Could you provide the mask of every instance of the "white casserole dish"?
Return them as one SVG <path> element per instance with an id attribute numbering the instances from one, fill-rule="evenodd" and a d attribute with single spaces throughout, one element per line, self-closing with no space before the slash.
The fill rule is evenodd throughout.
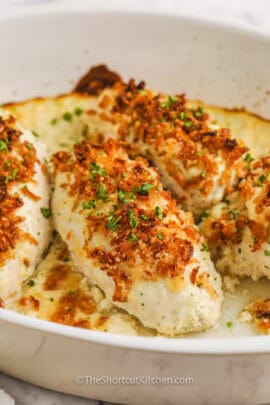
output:
<path id="1" fill-rule="evenodd" d="M 186 92 L 191 98 L 202 99 L 206 102 L 231 107 L 242 106 L 270 118 L 270 78 L 269 74 L 270 56 L 270 38 L 256 33 L 210 23 L 166 15 L 135 14 L 124 12 L 70 9 L 41 7 L 38 12 L 29 10 L 23 15 L 0 15 L 0 102 L 16 100 L 34 96 L 55 94 L 67 91 L 72 87 L 71 81 L 76 79 L 87 70 L 90 65 L 104 62 L 127 78 L 132 77 L 145 79 L 150 87 L 170 92 Z M 145 403 L 150 400 L 156 403 L 213 404 L 251 404 L 268 402 L 270 397 L 268 378 L 270 371 L 270 336 L 231 338 L 184 338 L 172 339 L 110 335 L 105 333 L 83 330 L 30 318 L 5 310 L 0 310 L 0 368 L 3 372 L 44 387 L 87 397 L 122 403 Z M 193 377 L 193 384 L 177 385 L 148 385 L 77 384 L 75 376 L 126 376 Z"/>

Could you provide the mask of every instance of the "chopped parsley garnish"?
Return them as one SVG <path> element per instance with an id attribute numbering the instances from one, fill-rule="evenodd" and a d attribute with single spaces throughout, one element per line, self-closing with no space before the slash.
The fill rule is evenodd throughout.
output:
<path id="1" fill-rule="evenodd" d="M 140 216 L 140 219 L 144 220 L 148 220 L 151 218 L 147 215 L 143 214 Z"/>
<path id="2" fill-rule="evenodd" d="M 0 151 L 6 151 L 7 152 L 8 151 L 8 147 L 6 142 L 2 140 L 0 142 Z"/>
<path id="3" fill-rule="evenodd" d="M 196 152 L 195 151 L 195 155 L 199 157 L 202 157 L 203 156 L 203 152 L 204 151 L 200 150 Z"/>
<path id="4" fill-rule="evenodd" d="M 42 214 L 44 217 L 44 218 L 49 219 L 51 217 L 52 213 L 50 209 L 45 207 L 41 207 L 40 210 Z"/>
<path id="5" fill-rule="evenodd" d="M 115 217 L 115 211 L 111 211 L 113 212 L 110 212 L 107 218 L 107 228 L 113 231 L 116 231 L 118 227 L 118 225 L 122 218 L 122 216 Z"/>
<path id="6" fill-rule="evenodd" d="M 270 251 L 268 250 L 264 250 L 264 255 L 266 256 L 270 256 Z"/>
<path id="7" fill-rule="evenodd" d="M 159 240 L 163 240 L 163 234 L 162 233 L 158 233 L 157 236 L 157 237 Z"/>
<path id="8" fill-rule="evenodd" d="M 204 283 L 198 283 L 197 286 L 199 288 L 201 288 L 203 284 Z"/>
<path id="9" fill-rule="evenodd" d="M 108 199 L 108 194 L 106 186 L 104 183 L 102 183 L 99 188 L 96 194 L 97 198 L 98 199 L 103 201 L 107 201 Z"/>
<path id="10" fill-rule="evenodd" d="M 143 184 L 139 187 L 135 187 L 134 190 L 135 191 L 139 194 L 142 195 L 147 195 L 150 189 L 151 190 L 154 186 L 154 185 L 150 183 L 141 183 Z"/>
<path id="11" fill-rule="evenodd" d="M 56 117 L 52 119 L 50 123 L 51 123 L 52 126 L 55 126 L 57 124 L 58 120 Z"/>
<path id="12" fill-rule="evenodd" d="M 11 174 L 12 175 L 8 175 L 5 177 L 5 181 L 6 185 L 9 181 L 16 179 L 18 172 L 18 168 L 17 168 L 13 170 Z"/>
<path id="13" fill-rule="evenodd" d="M 94 199 L 91 200 L 87 202 L 82 204 L 83 209 L 87 209 L 96 208 L 97 204 L 96 200 Z"/>
<path id="14" fill-rule="evenodd" d="M 257 186 L 262 187 L 263 185 L 263 183 L 266 178 L 264 175 L 261 175 L 258 179 Z"/>
<path id="15" fill-rule="evenodd" d="M 186 112 L 182 111 L 179 116 L 180 120 L 184 121 L 188 119 L 188 114 Z"/>
<path id="16" fill-rule="evenodd" d="M 170 107 L 173 103 L 177 102 L 177 98 L 173 96 L 170 96 L 169 94 L 167 101 L 161 103 L 161 107 L 164 108 Z"/>
<path id="17" fill-rule="evenodd" d="M 106 174 L 106 170 L 101 168 L 100 166 L 95 163 L 92 163 L 91 165 L 90 174 L 91 180 L 95 180 L 94 179 L 96 175 L 105 176 Z"/>
<path id="18" fill-rule="evenodd" d="M 205 170 L 201 172 L 200 176 L 203 178 L 207 177 L 206 176 L 206 171 Z"/>
<path id="19" fill-rule="evenodd" d="M 4 164 L 4 168 L 6 169 L 11 165 L 12 161 L 13 160 L 7 160 Z"/>
<path id="20" fill-rule="evenodd" d="M 80 116 L 83 112 L 83 111 L 80 107 L 76 107 L 78 108 L 75 108 L 74 113 L 76 116 Z"/>
<path id="21" fill-rule="evenodd" d="M 40 135 L 36 132 L 37 131 L 32 130 L 32 134 L 36 137 L 39 138 Z"/>
<path id="22" fill-rule="evenodd" d="M 132 228 L 137 228 L 138 224 L 139 226 L 139 222 L 138 217 L 137 219 L 133 210 L 129 210 L 128 212 L 129 218 L 129 222 Z"/>
<path id="23" fill-rule="evenodd" d="M 29 287 L 33 287 L 35 285 L 35 281 L 33 280 L 29 280 L 27 283 L 27 284 Z"/>
<path id="24" fill-rule="evenodd" d="M 188 128 L 192 126 L 192 122 L 188 116 L 188 114 L 186 112 L 182 111 L 179 116 L 180 120 L 183 121 L 185 127 Z"/>
<path id="25" fill-rule="evenodd" d="M 239 215 L 239 213 L 238 213 L 234 210 L 233 209 L 227 212 L 229 213 L 227 214 L 231 215 L 232 219 L 235 220 L 236 220 Z"/>
<path id="26" fill-rule="evenodd" d="M 162 220 L 163 218 L 163 213 L 160 207 L 156 206 L 158 207 L 155 207 L 155 214 L 158 219 Z"/>
<path id="27" fill-rule="evenodd" d="M 192 122 L 189 120 L 185 121 L 184 120 L 184 125 L 186 128 L 190 128 L 192 126 Z"/>
<path id="28" fill-rule="evenodd" d="M 207 243 L 202 243 L 202 245 L 200 251 L 203 252 L 209 252 L 209 247 Z"/>
<path id="29" fill-rule="evenodd" d="M 130 192 L 123 190 L 119 190 L 118 193 L 118 197 L 121 203 L 126 203 L 130 202 L 130 201 L 135 199 L 137 197 L 131 192 Z"/>
<path id="30" fill-rule="evenodd" d="M 244 161 L 248 163 L 248 168 L 250 168 L 250 165 L 253 160 L 254 162 L 254 159 L 251 155 L 250 153 L 247 153 L 244 158 Z"/>
<path id="31" fill-rule="evenodd" d="M 30 150 L 33 148 L 31 144 L 27 143 L 26 144 L 26 148 Z"/>
<path id="32" fill-rule="evenodd" d="M 197 224 L 201 223 L 203 219 L 209 217 L 209 213 L 206 211 L 204 211 L 199 214 L 198 215 L 196 218 L 196 224 Z"/>
<path id="33" fill-rule="evenodd" d="M 136 234 L 132 233 L 128 239 L 130 241 L 135 242 L 133 241 L 138 241 L 138 238 Z"/>
<path id="34" fill-rule="evenodd" d="M 205 114 L 205 110 L 204 107 L 200 106 L 197 110 L 194 110 L 194 115 L 196 118 L 200 118 Z"/>
<path id="35" fill-rule="evenodd" d="M 65 121 L 69 122 L 72 121 L 72 114 L 69 112 L 65 112 L 62 117 Z"/>
<path id="36" fill-rule="evenodd" d="M 227 328 L 229 328 L 229 329 L 233 327 L 233 322 L 231 321 L 227 321 L 226 324 Z"/>

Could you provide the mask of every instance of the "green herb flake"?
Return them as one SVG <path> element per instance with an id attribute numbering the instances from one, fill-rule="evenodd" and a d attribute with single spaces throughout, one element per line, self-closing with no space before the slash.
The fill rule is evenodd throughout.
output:
<path id="1" fill-rule="evenodd" d="M 2 140 L 0 140 L 0 151 L 4 151 L 7 152 L 8 151 L 8 147 L 6 142 Z"/>
<path id="2" fill-rule="evenodd" d="M 107 200 L 108 202 L 108 194 L 106 186 L 104 183 L 101 183 L 99 188 L 96 194 L 97 198 L 98 199 L 106 202 Z"/>
<path id="3" fill-rule="evenodd" d="M 125 203 L 131 202 L 130 201 L 135 199 L 137 197 L 131 192 L 130 192 L 123 190 L 119 190 L 118 193 L 118 198 L 120 202 L 124 204 Z"/>
<path id="4" fill-rule="evenodd" d="M 121 221 L 122 217 L 122 216 L 115 217 L 115 210 L 114 210 L 110 212 L 107 218 L 107 228 L 113 231 L 117 231 L 119 222 Z"/>
<path id="5" fill-rule="evenodd" d="M 258 179 L 257 186 L 262 187 L 263 185 L 263 183 L 266 178 L 264 175 L 261 175 Z"/>
<path id="6" fill-rule="evenodd" d="M 137 228 L 138 224 L 139 226 L 139 222 L 138 217 L 137 219 L 133 210 L 128 210 L 129 220 L 129 222 L 132 228 Z"/>
<path id="7" fill-rule="evenodd" d="M 40 136 L 36 131 L 32 130 L 32 134 L 37 138 L 41 137 Z"/>
<path id="8" fill-rule="evenodd" d="M 197 110 L 194 110 L 194 115 L 196 118 L 200 118 L 205 114 L 205 110 L 204 107 L 200 106 Z"/>
<path id="9" fill-rule="evenodd" d="M 266 256 L 270 256 L 270 251 L 268 250 L 264 250 L 264 255 Z"/>
<path id="10" fill-rule="evenodd" d="M 83 112 L 83 111 L 80 107 L 76 107 L 74 110 L 74 114 L 77 116 L 80 116 Z"/>
<path id="11" fill-rule="evenodd" d="M 89 201 L 82 204 L 83 209 L 88 209 L 95 208 L 97 207 L 97 203 L 95 199 L 93 199 Z"/>
<path id="12" fill-rule="evenodd" d="M 50 121 L 50 123 L 53 127 L 54 126 L 57 124 L 58 120 L 56 117 L 54 118 Z"/>
<path id="13" fill-rule="evenodd" d="M 70 122 L 72 121 L 72 114 L 69 112 L 65 112 L 62 117 L 65 121 Z"/>
<path id="14" fill-rule="evenodd" d="M 197 215 L 196 220 L 196 224 L 198 224 L 202 222 L 203 220 L 204 219 L 209 217 L 209 213 L 206 211 L 205 211 L 201 212 L 201 213 Z"/>
<path id="15" fill-rule="evenodd" d="M 206 170 L 202 171 L 200 175 L 202 177 L 200 178 L 205 178 L 206 176 L 206 171 L 204 171 Z"/>
<path id="16" fill-rule="evenodd" d="M 169 95 L 167 101 L 161 103 L 161 107 L 163 108 L 167 108 L 169 107 L 176 102 L 177 102 L 178 99 L 176 97 L 172 96 Z"/>
<path id="17" fill-rule="evenodd" d="M 158 233 L 157 236 L 157 237 L 159 240 L 163 240 L 163 234 L 162 233 Z"/>
<path id="18" fill-rule="evenodd" d="M 106 171 L 106 170 L 101 168 L 100 166 L 95 163 L 93 163 L 91 164 L 90 175 L 92 181 L 93 181 L 97 175 L 104 176 L 105 176 L 107 172 Z"/>
<path id="19" fill-rule="evenodd" d="M 135 187 L 134 190 L 135 191 L 139 194 L 142 195 L 147 195 L 150 190 L 154 187 L 154 185 L 150 183 L 141 183 L 143 184 L 139 187 Z"/>
<path id="20" fill-rule="evenodd" d="M 207 243 L 202 243 L 200 251 L 203 252 L 209 252 L 209 247 Z"/>
<path id="21" fill-rule="evenodd" d="M 31 287 L 35 286 L 35 281 L 33 280 L 29 280 L 27 283 L 28 286 Z"/>
<path id="22" fill-rule="evenodd" d="M 244 161 L 247 162 L 248 166 L 249 169 L 250 167 L 250 165 L 253 160 L 254 162 L 254 159 L 251 155 L 250 153 L 247 153 L 244 158 Z"/>
<path id="23" fill-rule="evenodd" d="M 198 150 L 200 151 L 195 152 L 195 156 L 202 157 L 203 155 L 203 151 L 202 150 Z"/>
<path id="24" fill-rule="evenodd" d="M 185 121 L 184 120 L 184 125 L 186 128 L 190 128 L 192 126 L 192 122 L 189 120 Z"/>
<path id="25" fill-rule="evenodd" d="M 49 219 L 51 217 L 52 213 L 50 209 L 45 207 L 41 207 L 40 210 L 42 214 L 44 217 L 44 218 Z"/>
<path id="26" fill-rule="evenodd" d="M 155 214 L 158 219 L 162 220 L 163 218 L 163 213 L 161 208 L 157 206 L 156 208 L 155 206 Z"/>
<path id="27" fill-rule="evenodd" d="M 228 213 L 232 218 L 234 220 L 236 220 L 239 215 L 239 213 L 238 213 L 233 209 L 231 210 L 229 210 Z"/>
<path id="28" fill-rule="evenodd" d="M 10 166 L 12 162 L 12 160 L 8 160 L 4 163 L 4 167 L 6 170 L 9 166 L 10 168 Z"/>
<path id="29" fill-rule="evenodd" d="M 233 326 L 233 322 L 231 321 L 227 321 L 226 324 L 227 328 L 231 329 Z"/>
<path id="30" fill-rule="evenodd" d="M 132 233 L 128 239 L 129 241 L 133 242 L 138 241 L 138 238 L 136 234 Z"/>
<path id="31" fill-rule="evenodd" d="M 146 221 L 150 219 L 151 218 L 147 215 L 143 214 L 140 216 L 140 219 L 145 220 L 146 220 Z"/>
<path id="32" fill-rule="evenodd" d="M 17 168 L 13 170 L 12 171 L 11 175 L 7 175 L 5 178 L 5 183 L 7 184 L 8 182 L 17 178 L 17 176 L 19 169 Z"/>

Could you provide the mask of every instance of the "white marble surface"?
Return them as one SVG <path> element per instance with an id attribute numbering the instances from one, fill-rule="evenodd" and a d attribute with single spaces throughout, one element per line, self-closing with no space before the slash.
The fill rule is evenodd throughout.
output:
<path id="1" fill-rule="evenodd" d="M 113 7 L 118 8 L 124 5 L 125 7 L 129 6 L 154 10 L 174 10 L 172 12 L 187 15 L 193 15 L 197 17 L 221 21 L 248 27 L 259 30 L 270 31 L 270 0 L 165 0 L 0 0 L 0 13 L 6 9 L 14 9 L 19 10 L 31 6 L 39 7 L 43 4 L 49 3 L 53 7 L 65 2 L 65 7 L 79 3 L 88 8 L 89 4 L 93 5 L 98 4 L 104 7 Z M 17 405 L 30 405 L 34 404 L 43 405 L 91 405 L 98 404 L 98 402 L 62 394 L 51 391 L 34 386 L 4 375 L 0 373 L 0 387 L 10 394 L 15 400 Z"/>

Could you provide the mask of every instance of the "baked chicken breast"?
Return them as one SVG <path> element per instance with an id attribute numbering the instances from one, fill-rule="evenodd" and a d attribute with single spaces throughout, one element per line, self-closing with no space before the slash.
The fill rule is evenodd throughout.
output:
<path id="1" fill-rule="evenodd" d="M 202 107 L 189 108 L 184 95 L 168 96 L 145 89 L 143 83 L 136 84 L 132 79 L 129 83 L 118 82 L 112 88 L 103 90 L 100 94 L 92 99 L 92 107 L 83 118 L 91 131 L 90 140 L 98 142 L 110 137 L 137 145 L 139 152 L 151 160 L 161 173 L 163 185 L 171 191 L 184 207 L 196 213 L 215 205 L 223 198 L 239 176 L 243 178 L 245 167 L 242 158 L 247 150 L 246 146 L 232 137 L 230 130 L 220 128 L 212 124 L 209 117 Z"/>
<path id="2" fill-rule="evenodd" d="M 47 178 L 45 162 L 46 152 L 43 145 L 35 137 L 31 132 L 24 129 L 17 123 L 14 117 L 6 112 L 0 112 L 0 302 L 3 307 L 4 301 L 20 291 L 23 281 L 33 273 L 37 264 L 49 242 L 50 235 L 49 214 L 49 186 Z"/>
<path id="3" fill-rule="evenodd" d="M 56 228 L 67 245 L 77 269 L 85 274 L 91 282 L 105 292 L 107 298 L 117 307 L 123 309 L 140 320 L 144 326 L 156 329 L 160 334 L 173 335 L 206 329 L 214 325 L 219 317 L 222 298 L 220 279 L 209 256 L 207 245 L 194 226 L 191 214 L 179 210 L 168 191 L 164 191 L 156 170 L 150 167 L 145 159 L 139 157 L 130 160 L 125 145 L 109 139 L 104 145 L 94 146 L 85 141 L 74 146 L 74 153 L 60 152 L 54 155 L 53 160 L 55 171 L 55 187 L 52 199 L 52 206 Z"/>
<path id="4" fill-rule="evenodd" d="M 240 276 L 247 276 L 255 280 L 265 276 L 270 278 L 270 169 L 270 155 L 254 160 L 249 152 L 244 159 L 248 168 L 248 176 L 244 179 L 240 179 L 238 184 L 234 189 L 225 202 L 219 204 L 210 211 L 209 217 L 204 219 L 200 226 L 201 231 L 206 237 L 218 270 Z"/>

